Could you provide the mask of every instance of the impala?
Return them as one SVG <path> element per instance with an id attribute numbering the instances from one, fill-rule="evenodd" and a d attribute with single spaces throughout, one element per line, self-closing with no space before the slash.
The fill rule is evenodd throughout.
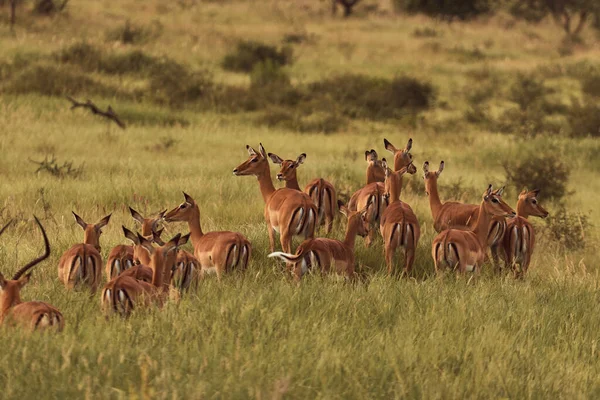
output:
<path id="1" fill-rule="evenodd" d="M 386 195 L 389 199 L 389 204 L 381 217 L 380 228 L 384 241 L 385 255 L 388 272 L 391 275 L 393 271 L 393 259 L 397 248 L 404 248 L 405 255 L 404 274 L 408 275 L 411 272 L 415 257 L 415 253 L 420 236 L 420 225 L 411 207 L 406 203 L 401 201 L 400 197 L 402 185 L 402 177 L 407 171 L 407 167 L 404 167 L 398 171 L 391 171 L 384 160 L 383 165 L 385 169 L 385 191 Z"/>
<path id="2" fill-rule="evenodd" d="M 180 237 L 179 233 L 163 246 L 154 248 L 148 240 L 143 238 L 141 244 L 150 255 L 149 265 L 153 273 L 151 283 L 138 280 L 129 275 L 127 271 L 109 282 L 103 289 L 101 299 L 101 306 L 106 314 L 114 312 L 124 317 L 129 316 L 134 309 L 143 306 L 148 306 L 153 303 L 161 307 L 169 295 L 169 278 L 176 259 L 176 251 Z"/>
<path id="3" fill-rule="evenodd" d="M 384 139 L 384 143 L 385 149 L 392 153 L 394 156 L 394 171 L 399 171 L 401 168 L 409 166 L 412 163 L 413 157 L 410 151 L 412 148 L 413 139 L 409 137 L 406 147 L 402 149 L 397 148 L 386 139 Z"/>
<path id="4" fill-rule="evenodd" d="M 100 253 L 99 239 L 102 232 L 101 229 L 108 224 L 111 216 L 110 214 L 102 219 L 96 224 L 88 224 L 73 212 L 75 219 L 84 231 L 84 239 L 83 243 L 75 245 L 65 252 L 59 261 L 58 272 L 59 278 L 65 285 L 69 289 L 82 285 L 90 287 L 94 294 L 102 278 L 102 269 L 101 271 L 102 259 Z"/>
<path id="5" fill-rule="evenodd" d="M 365 151 L 365 159 L 368 164 L 367 168 L 366 173 L 367 184 L 378 182 L 384 182 L 385 178 L 385 171 L 383 167 L 383 163 L 386 159 L 379 160 L 377 152 L 373 148 L 369 151 Z"/>
<path id="6" fill-rule="evenodd" d="M 295 254 L 291 254 L 283 252 L 274 252 L 268 255 L 268 257 L 276 257 L 294 266 L 293 270 L 296 281 L 299 281 L 306 272 L 311 268 L 319 268 L 323 273 L 332 271 L 350 278 L 354 278 L 355 257 L 354 252 L 355 239 L 357 235 L 365 236 L 367 232 L 366 209 L 359 211 L 349 211 L 340 200 L 338 203 L 340 212 L 348 218 L 346 233 L 344 241 L 325 238 L 308 239 L 301 243 L 297 249 Z"/>
<path id="7" fill-rule="evenodd" d="M 187 222 L 190 232 L 191 241 L 194 248 L 194 255 L 198 262 L 201 268 L 200 272 L 201 276 L 208 273 L 215 273 L 219 279 L 226 272 L 231 271 L 237 268 L 246 270 L 252 249 L 251 244 L 247 238 L 240 233 L 227 231 L 217 231 L 204 233 L 201 227 L 199 207 L 193 198 L 183 192 L 185 201 L 175 208 L 165 214 L 165 222 L 176 222 L 178 221 Z"/>
<path id="8" fill-rule="evenodd" d="M 108 256 L 105 269 L 106 271 L 107 279 L 110 280 L 117 276 L 122 272 L 132 267 L 133 265 L 133 247 L 129 245 L 116 245 L 111 251 Z M 140 223 L 142 235 L 147 238 L 152 238 L 154 232 L 158 232 L 158 226 L 164 215 L 165 211 L 160 212 L 157 216 L 146 218 L 129 206 L 129 210 L 134 220 Z"/>
<path id="9" fill-rule="evenodd" d="M 326 233 L 329 234 L 332 229 L 337 207 L 337 195 L 334 186 L 329 182 L 321 178 L 317 178 L 312 181 L 305 187 L 304 192 L 310 196 L 313 202 L 317 206 L 319 223 L 325 222 L 326 226 Z M 267 153 L 273 163 L 280 165 L 281 169 L 277 176 L 278 181 L 285 181 L 285 187 L 291 189 L 300 191 L 297 179 L 297 169 L 305 160 L 307 154 L 303 153 L 295 160 L 283 160 L 278 155 L 271 153 Z"/>
<path id="10" fill-rule="evenodd" d="M 540 191 L 538 188 L 532 191 L 523 190 L 518 197 L 517 210 L 517 216 L 507 220 L 507 226 L 503 242 L 506 263 L 513 268 L 515 277 L 519 278 L 526 274 L 530 263 L 535 243 L 535 235 L 533 227 L 526 219 L 530 216 L 545 218 L 550 214 L 538 203 L 537 197 Z"/>
<path id="11" fill-rule="evenodd" d="M 464 226 L 473 229 L 476 223 L 480 207 L 474 204 L 464 204 L 459 202 L 453 201 L 442 203 L 439 196 L 437 184 L 438 178 L 444 169 L 445 161 L 441 161 L 440 165 L 437 171 L 429 171 L 429 164 L 426 160 L 423 167 L 426 193 L 429 197 L 430 208 L 434 222 L 434 229 L 438 232 L 454 226 Z M 501 256 L 501 252 L 502 241 L 506 227 L 505 217 L 492 217 L 488 230 L 487 246 L 490 246 L 493 261 L 497 270 L 499 266 L 498 260 Z M 502 187 L 493 192 L 496 196 L 502 196 L 505 187 Z"/>
<path id="12" fill-rule="evenodd" d="M 20 290 L 31 280 L 31 272 L 26 273 L 32 268 L 47 258 L 50 254 L 50 245 L 45 230 L 36 216 L 34 218 L 42 233 L 45 246 L 45 250 L 43 255 L 35 259 L 16 272 L 12 279 L 7 281 L 0 272 L 0 301 L 1 307 L 0 322 L 3 323 L 19 325 L 32 330 L 41 329 L 54 328 L 59 331 L 62 331 L 64 327 L 64 319 L 60 311 L 48 303 L 37 301 L 22 302 L 20 296 Z M 0 236 L 10 224 L 10 221 L 0 232 Z"/>
<path id="13" fill-rule="evenodd" d="M 178 245 L 176 263 L 170 279 L 171 284 L 181 292 L 188 290 L 193 285 L 197 288 L 198 280 L 201 276 L 201 272 L 200 263 L 194 255 L 180 248 L 186 244 L 190 237 L 191 233 L 186 234 L 188 235 L 181 236 Z M 165 243 L 160 237 L 160 233 L 154 233 L 154 242 L 161 246 Z"/>
<path id="14" fill-rule="evenodd" d="M 313 238 L 317 221 L 317 209 L 312 200 L 307 194 L 287 188 L 275 189 L 271 179 L 267 153 L 261 143 L 258 152 L 247 144 L 246 148 L 249 154 L 249 158 L 232 171 L 235 176 L 253 175 L 257 177 L 260 189 L 265 205 L 264 214 L 267 225 L 271 252 L 274 252 L 275 242 L 274 233 L 278 232 L 280 236 L 280 241 L 283 251 L 287 253 L 291 253 L 292 236 L 300 236 L 306 238 Z"/>
<path id="15" fill-rule="evenodd" d="M 492 191 L 492 185 L 489 185 L 488 189 L 484 192 L 475 223 L 474 229 L 464 228 L 451 228 L 444 230 L 436 236 L 432 244 L 432 256 L 434 260 L 436 272 L 440 272 L 444 268 L 456 269 L 458 273 L 471 272 L 479 272 L 486 255 L 488 232 L 488 228 L 494 216 L 502 217 L 515 216 L 515 211 L 503 201 L 501 196 Z"/>

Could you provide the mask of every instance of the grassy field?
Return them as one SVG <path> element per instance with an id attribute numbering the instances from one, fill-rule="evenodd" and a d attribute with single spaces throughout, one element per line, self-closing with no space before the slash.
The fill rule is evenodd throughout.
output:
<path id="1" fill-rule="evenodd" d="M 4 9 L 0 19 L 0 173 L 0 222 L 17 221 L 1 238 L 0 269 L 7 277 L 42 251 L 42 240 L 31 219 L 34 213 L 42 219 L 52 243 L 52 257 L 37 268 L 22 299 L 48 301 L 63 312 L 67 325 L 62 335 L 27 334 L 7 328 L 1 328 L 0 382 L 3 398 L 583 398 L 600 396 L 600 321 L 596 315 L 600 281 L 598 257 L 600 143 L 597 138 L 545 133 L 524 137 L 466 121 L 472 94 L 483 89 L 487 113 L 495 119 L 510 107 L 508 89 L 520 73 L 538 75 L 552 91 L 549 99 L 566 107 L 583 96 L 576 66 L 600 64 L 600 46 L 592 31 L 566 55 L 561 50 L 562 32 L 549 22 L 533 26 L 502 16 L 466 24 L 445 24 L 418 17 L 397 16 L 383 8 L 366 16 L 363 8 L 353 19 L 330 18 L 326 2 L 263 2 L 260 7 L 247 1 L 215 2 L 70 1 L 66 12 L 47 19 L 22 13 L 14 35 L 10 34 Z M 219 62 L 243 38 L 277 45 L 291 32 L 311 39 L 294 46 L 294 64 L 283 68 L 296 86 L 349 72 L 390 79 L 403 74 L 431 83 L 436 92 L 435 104 L 412 119 L 347 118 L 347 124 L 333 133 L 303 132 L 261 125 L 258 118 L 269 110 L 222 112 L 198 102 L 173 109 L 145 97 L 93 92 L 89 97 L 103 107 L 110 103 L 130 125 L 123 131 L 81 110 L 71 111 L 64 97 L 42 95 L 33 82 L 26 91 L 15 91 L 33 65 L 58 65 L 51 55 L 83 40 L 107 54 L 122 54 L 136 49 L 157 57 L 165 56 L 193 69 L 209 70 L 216 84 L 250 87 L 249 74 L 225 72 Z M 400 147 L 412 136 L 414 160 L 420 172 L 406 179 L 402 198 L 415 209 L 422 231 L 413 278 L 401 280 L 386 277 L 381 239 L 367 250 L 359 237 L 355 248 L 360 269 L 370 277 L 367 282 L 351 286 L 331 277 L 308 276 L 298 288 L 284 272 L 281 263 L 267 259 L 268 239 L 262 214 L 263 204 L 255 178 L 233 176 L 231 170 L 247 158 L 245 145 L 263 143 L 267 150 L 287 159 L 304 152 L 309 156 L 298 173 L 301 186 L 318 175 L 331 180 L 345 199 L 364 183 L 364 151 L 373 147 L 384 157 L 383 137 Z M 72 209 L 90 223 L 114 213 L 101 239 L 103 255 L 123 240 L 121 226 L 135 227 L 126 206 L 148 213 L 179 205 L 184 190 L 200 204 L 204 230 L 239 230 L 253 242 L 254 252 L 248 272 L 206 281 L 178 304 L 135 314 L 130 320 L 104 319 L 97 296 L 66 291 L 56 277 L 60 254 L 83 237 L 71 214 Z M 492 275 L 487 268 L 479 280 L 434 278 L 430 247 L 435 233 L 419 167 L 427 159 L 434 165 L 446 160 L 441 197 L 458 196 L 464 201 L 477 202 L 488 183 L 505 184 L 505 167 L 536 153 L 559 159 L 571 169 L 564 205 L 572 215 L 585 215 L 590 224 L 579 248 L 570 249 L 550 234 L 544 221 L 532 220 L 538 232 L 538 244 L 529 275 L 522 281 Z M 148 92 L 145 74 L 109 74 L 75 65 L 59 70 L 88 77 L 121 93 Z M 128 19 L 137 26 L 156 27 L 157 34 L 142 44 L 126 45 L 109 38 Z M 52 156 L 82 168 L 82 176 L 58 178 L 37 168 L 33 162 Z M 515 207 L 518 187 L 508 187 L 507 201 Z M 170 224 L 167 233 L 187 232 L 186 225 Z M 338 219 L 332 237 L 342 238 L 345 227 Z M 425 27 L 437 32 L 433 38 L 414 33 Z M 541 200 L 551 213 L 562 206 L 546 201 Z M 88 98 L 85 85 L 76 97 Z"/>

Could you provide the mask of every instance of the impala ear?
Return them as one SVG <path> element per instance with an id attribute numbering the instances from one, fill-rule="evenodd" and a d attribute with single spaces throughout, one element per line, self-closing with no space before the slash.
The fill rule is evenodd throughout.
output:
<path id="1" fill-rule="evenodd" d="M 109 222 L 112 214 L 109 214 L 100 220 L 99 222 L 95 224 L 95 228 L 98 230 L 99 230 L 106 226 Z"/>
<path id="2" fill-rule="evenodd" d="M 129 207 L 130 213 L 134 220 L 135 220 L 141 224 L 143 224 L 144 220 L 143 216 L 131 207 Z"/>
<path id="3" fill-rule="evenodd" d="M 282 159 L 277 155 L 273 153 L 268 153 L 268 156 L 274 164 L 278 164 L 280 165 L 282 164 L 284 160 Z"/>
<path id="4" fill-rule="evenodd" d="M 195 202 L 193 198 L 184 192 L 183 193 L 184 197 L 186 202 L 190 204 L 195 204 Z"/>
<path id="5" fill-rule="evenodd" d="M 394 154 L 397 150 L 388 140 L 384 138 L 384 143 L 385 149 Z"/>
<path id="6" fill-rule="evenodd" d="M 4 288 L 6 284 L 6 280 L 3 275 L 4 274 L 0 273 L 0 289 L 4 289 Z"/>
<path id="7" fill-rule="evenodd" d="M 340 213 L 341 213 L 347 217 L 349 212 L 349 211 L 345 204 L 340 200 L 338 200 L 338 206 Z"/>
<path id="8" fill-rule="evenodd" d="M 30 272 L 22 276 L 18 279 L 18 282 L 19 288 L 22 288 L 30 281 L 32 273 Z"/>
<path id="9" fill-rule="evenodd" d="M 259 145 L 259 150 L 263 158 L 267 159 L 267 153 L 263 145 L 262 144 L 261 142 Z"/>
<path id="10" fill-rule="evenodd" d="M 154 248 L 151 241 L 142 236 L 138 233 L 137 235 L 139 243 L 142 247 L 148 251 L 151 256 L 153 254 L 155 249 Z"/>
<path id="11" fill-rule="evenodd" d="M 387 177 L 387 173 L 388 167 L 386 159 L 385 158 L 381 160 L 381 164 L 382 168 L 384 168 L 385 171 L 386 169 L 386 175 Z"/>
<path id="12" fill-rule="evenodd" d="M 532 192 L 536 198 L 539 195 L 540 191 L 540 189 L 536 189 L 532 190 Z"/>
<path id="13" fill-rule="evenodd" d="M 365 150 L 365 161 L 369 161 L 369 157 L 371 154 L 371 152 L 367 150 L 366 152 Z"/>
<path id="14" fill-rule="evenodd" d="M 436 174 L 439 178 L 439 175 L 443 172 L 445 164 L 445 162 L 443 161 L 441 161 L 437 172 L 436 173 Z"/>
<path id="15" fill-rule="evenodd" d="M 427 161 L 425 161 L 423 165 L 423 170 L 424 176 L 428 176 L 427 175 L 429 172 L 429 162 Z"/>
<path id="16" fill-rule="evenodd" d="M 247 145 L 246 144 L 246 148 L 250 156 L 253 156 L 257 154 L 257 153 L 251 146 Z"/>
<path id="17" fill-rule="evenodd" d="M 305 159 L 306 159 L 306 155 L 305 153 L 301 153 L 297 158 L 295 162 L 297 166 L 298 165 L 303 164 Z"/>
<path id="18" fill-rule="evenodd" d="M 136 245 L 140 244 L 139 243 L 139 241 L 138 236 L 124 226 L 122 226 L 122 228 L 125 238 L 129 239 L 130 240 Z"/>
<path id="19" fill-rule="evenodd" d="M 152 232 L 153 238 L 154 243 L 155 243 L 160 246 L 162 246 L 166 243 L 161 239 L 162 232 L 165 230 L 163 229 L 160 230 L 155 232 L 155 231 Z"/>
<path id="20" fill-rule="evenodd" d="M 166 253 L 170 253 L 172 251 L 176 250 L 179 245 L 179 244 L 181 237 L 181 233 L 177 233 L 166 245 L 164 245 Z"/>
<path id="21" fill-rule="evenodd" d="M 413 140 L 414 139 L 410 138 L 409 139 L 406 146 L 406 150 L 407 152 L 411 150 L 412 148 Z"/>
<path id="22" fill-rule="evenodd" d="M 491 195 L 493 191 L 493 187 L 490 183 L 485 193 L 484 194 L 485 199 L 487 200 L 490 195 Z"/>
<path id="23" fill-rule="evenodd" d="M 72 214 L 73 214 L 75 218 L 77 223 L 85 230 L 87 227 L 87 223 L 80 217 L 74 212 L 72 210 Z"/>
<path id="24" fill-rule="evenodd" d="M 503 185 L 502 187 L 498 189 L 495 192 L 494 190 L 494 194 L 496 194 L 496 195 L 501 197 L 503 195 L 505 188 Z"/>
<path id="25" fill-rule="evenodd" d="M 178 246 L 183 246 L 188 243 L 191 233 L 188 233 L 188 234 L 181 236 L 178 243 Z"/>

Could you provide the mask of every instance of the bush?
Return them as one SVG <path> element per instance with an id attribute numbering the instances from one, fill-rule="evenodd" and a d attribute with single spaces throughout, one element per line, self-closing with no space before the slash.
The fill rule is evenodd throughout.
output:
<path id="1" fill-rule="evenodd" d="M 433 17 L 449 20 L 457 19 L 462 20 L 466 20 L 474 18 L 481 15 L 490 14 L 494 11 L 493 5 L 496 3 L 492 0 L 462 0 L 458 1 L 436 0 L 393 0 L 394 8 L 399 12 L 405 12 L 411 14 L 421 13 Z"/>
<path id="2" fill-rule="evenodd" d="M 413 37 L 420 38 L 434 38 L 442 35 L 439 32 L 433 28 L 427 27 L 423 27 L 425 28 L 416 28 L 413 32 Z"/>
<path id="3" fill-rule="evenodd" d="M 521 110 L 526 110 L 541 103 L 545 98 L 545 96 L 553 92 L 545 86 L 542 80 L 532 75 L 519 74 L 515 83 L 511 87 L 509 95 L 510 100 L 518 104 Z"/>
<path id="4" fill-rule="evenodd" d="M 236 72 L 244 72 L 248 73 L 252 72 L 256 65 L 262 63 L 269 61 L 274 65 L 281 66 L 292 64 L 292 49 L 289 47 L 283 47 L 280 51 L 276 47 L 253 41 L 241 41 L 237 46 L 235 51 L 225 56 L 221 64 L 223 69 Z"/>
<path id="5" fill-rule="evenodd" d="M 591 96 L 600 97 L 600 70 L 596 73 L 585 76 L 581 79 L 582 91 L 586 94 Z"/>
<path id="6" fill-rule="evenodd" d="M 304 116 L 300 111 L 274 107 L 266 110 L 264 114 L 255 121 L 259 125 L 264 125 L 303 133 L 306 132 L 331 133 L 339 131 L 347 125 L 346 119 L 339 115 L 325 112 L 315 112 Z"/>
<path id="7" fill-rule="evenodd" d="M 286 86 L 290 86 L 291 82 L 289 76 L 276 64 L 269 60 L 258 63 L 254 67 L 250 76 L 252 87 L 257 87 L 271 85 Z"/>
<path id="8" fill-rule="evenodd" d="M 107 32 L 106 37 L 106 41 L 116 41 L 125 44 L 133 44 L 133 45 L 146 43 L 157 38 L 162 34 L 163 28 L 162 24 L 158 21 L 154 21 L 152 25 L 148 26 L 138 25 L 131 24 L 128 19 L 125 24 Z"/>
<path id="9" fill-rule="evenodd" d="M 588 215 L 581 213 L 568 213 L 563 205 L 556 211 L 550 214 L 548 218 L 545 231 L 553 239 L 569 250 L 579 250 L 585 248 L 587 234 L 591 226 Z"/>
<path id="10" fill-rule="evenodd" d="M 506 181 L 512 186 L 520 190 L 524 187 L 532 189 L 537 188 L 541 190 L 545 198 L 552 200 L 558 201 L 568 194 L 567 190 L 567 186 L 570 170 L 567 164 L 561 161 L 562 157 L 561 154 L 553 153 L 546 154 L 536 153 L 532 153 L 519 157 L 512 158 L 510 164 L 505 162 L 504 166 Z"/>
<path id="11" fill-rule="evenodd" d="M 585 100 L 582 102 L 574 99 L 570 110 L 567 116 L 571 131 L 571 135 L 577 137 L 589 136 L 598 137 L 600 136 L 600 104 L 590 99 Z"/>
<path id="12" fill-rule="evenodd" d="M 150 79 L 149 89 L 152 100 L 160 104 L 164 104 L 173 107 L 183 107 L 186 103 L 195 102 L 202 99 L 208 100 L 214 88 L 214 84 L 212 80 L 212 76 L 206 71 L 200 71 L 192 72 L 176 64 L 171 64 L 154 71 Z"/>

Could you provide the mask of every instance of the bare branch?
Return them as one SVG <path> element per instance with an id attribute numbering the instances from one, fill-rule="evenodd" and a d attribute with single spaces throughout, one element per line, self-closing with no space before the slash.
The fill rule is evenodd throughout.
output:
<path id="1" fill-rule="evenodd" d="M 106 111 L 100 110 L 92 101 L 88 99 L 85 103 L 78 101 L 69 96 L 65 96 L 73 105 L 69 108 L 72 110 L 80 107 L 89 109 L 93 114 L 99 115 L 115 122 L 121 129 L 126 129 L 126 125 L 122 122 L 118 116 L 109 104 Z"/>

